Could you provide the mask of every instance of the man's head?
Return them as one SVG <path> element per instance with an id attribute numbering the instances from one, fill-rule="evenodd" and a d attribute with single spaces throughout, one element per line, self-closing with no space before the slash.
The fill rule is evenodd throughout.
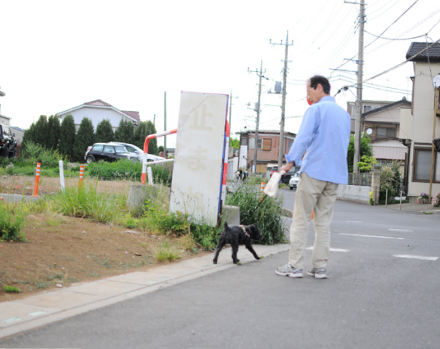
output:
<path id="1" fill-rule="evenodd" d="M 309 79 L 307 83 L 307 96 L 310 101 L 312 104 L 317 103 L 324 97 L 329 95 L 330 93 L 330 89 L 331 87 L 329 82 L 328 79 L 322 76 L 316 75 Z"/>

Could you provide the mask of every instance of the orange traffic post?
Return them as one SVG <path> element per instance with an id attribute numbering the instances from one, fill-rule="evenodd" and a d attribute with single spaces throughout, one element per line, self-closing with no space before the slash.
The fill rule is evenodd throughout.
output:
<path id="1" fill-rule="evenodd" d="M 314 211 L 312 211 L 311 218 L 313 221 L 314 217 Z"/>
<path id="2" fill-rule="evenodd" d="M 265 182 L 261 182 L 260 191 L 261 192 L 260 197 L 260 202 L 262 201 L 264 196 L 263 195 L 264 190 L 266 185 Z"/>
<path id="3" fill-rule="evenodd" d="M 34 192 L 32 196 L 33 197 L 38 197 L 38 191 L 40 175 L 41 163 L 37 163 L 37 165 L 35 177 Z"/>
<path id="4" fill-rule="evenodd" d="M 84 169 L 84 165 L 81 165 L 80 167 L 79 182 L 79 188 L 81 188 L 83 183 L 83 177 Z"/>

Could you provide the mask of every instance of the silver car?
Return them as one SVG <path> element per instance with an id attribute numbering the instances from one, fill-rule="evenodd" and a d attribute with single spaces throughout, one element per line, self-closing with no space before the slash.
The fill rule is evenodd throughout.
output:
<path id="1" fill-rule="evenodd" d="M 165 160 L 165 158 L 158 156 L 150 154 L 145 154 L 144 154 L 143 150 L 136 146 L 136 145 L 120 142 L 109 142 L 111 143 L 123 145 L 127 150 L 129 152 L 136 155 L 138 157 L 139 161 L 142 161 L 142 159 L 145 155 L 145 158 L 146 162 L 154 161 L 158 161 Z"/>
<path id="2" fill-rule="evenodd" d="M 289 181 L 289 184 L 290 190 L 296 189 L 298 185 L 299 179 L 299 172 L 297 172 L 292 176 L 291 177 Z"/>

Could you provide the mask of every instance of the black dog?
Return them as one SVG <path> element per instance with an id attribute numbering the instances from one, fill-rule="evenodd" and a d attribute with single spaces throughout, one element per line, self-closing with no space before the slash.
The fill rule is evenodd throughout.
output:
<path id="1" fill-rule="evenodd" d="M 237 254 L 239 246 L 244 244 L 248 250 L 252 253 L 257 260 L 261 258 L 256 254 L 253 248 L 251 243 L 251 239 L 256 240 L 261 240 L 262 236 L 260 231 L 256 225 L 243 226 L 243 225 L 229 227 L 226 221 L 224 224 L 224 229 L 221 233 L 220 238 L 218 244 L 216 248 L 215 255 L 213 261 L 214 264 L 217 264 L 218 256 L 225 244 L 229 243 L 232 248 L 232 255 L 233 263 L 236 264 L 240 261 L 237 258 Z"/>

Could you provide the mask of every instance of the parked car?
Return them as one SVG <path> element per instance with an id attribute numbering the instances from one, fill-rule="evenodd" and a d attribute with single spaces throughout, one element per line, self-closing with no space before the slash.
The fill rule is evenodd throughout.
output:
<path id="1" fill-rule="evenodd" d="M 274 172 L 278 172 L 278 166 L 274 166 L 271 168 L 270 175 L 270 179 L 271 177 Z"/>
<path id="2" fill-rule="evenodd" d="M 136 146 L 136 145 L 120 142 L 109 142 L 115 144 L 120 144 L 126 147 L 126 148 L 131 154 L 136 155 L 140 162 L 141 161 L 144 155 L 147 162 L 165 160 L 165 158 L 158 156 L 150 154 L 144 154 L 143 150 Z"/>
<path id="3" fill-rule="evenodd" d="M 297 172 L 290 178 L 289 183 L 290 190 L 296 189 L 298 185 L 299 179 L 299 172 Z"/>
<path id="4" fill-rule="evenodd" d="M 15 137 L 15 133 L 12 133 L 9 127 L 9 126 L 4 125 L 0 124 L 0 156 L 2 156 L 6 158 L 15 157 L 17 145 L 17 143 L 14 137 Z"/>
<path id="5" fill-rule="evenodd" d="M 281 182 L 285 184 L 289 184 L 290 178 L 297 172 L 295 168 L 293 168 L 290 170 L 285 174 L 281 177 Z"/>
<path id="6" fill-rule="evenodd" d="M 101 160 L 111 162 L 119 160 L 124 158 L 129 159 L 134 161 L 138 161 L 137 155 L 134 155 L 127 150 L 125 146 L 119 144 L 107 143 L 95 143 L 91 148 L 86 151 L 85 158 L 86 162 L 89 163 Z"/>

